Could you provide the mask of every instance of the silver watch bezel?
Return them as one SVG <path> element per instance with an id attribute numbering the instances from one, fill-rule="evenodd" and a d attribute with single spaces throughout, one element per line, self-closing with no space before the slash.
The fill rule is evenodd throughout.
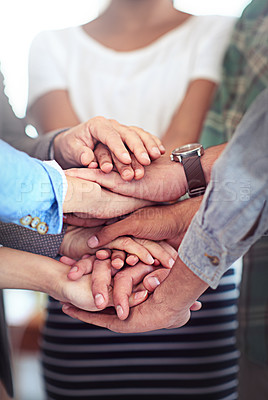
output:
<path id="1" fill-rule="evenodd" d="M 200 157 L 204 154 L 204 150 L 203 146 L 199 143 L 193 143 L 185 145 L 184 145 L 177 148 L 173 150 L 170 156 L 171 161 L 176 161 L 181 163 L 183 158 L 185 158 L 190 157 L 194 155 L 198 155 Z"/>

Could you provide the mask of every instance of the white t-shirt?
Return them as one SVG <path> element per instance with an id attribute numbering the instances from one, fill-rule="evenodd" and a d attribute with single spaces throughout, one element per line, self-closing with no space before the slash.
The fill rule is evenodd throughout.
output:
<path id="1" fill-rule="evenodd" d="M 41 32 L 34 40 L 31 47 L 29 63 L 29 94 L 28 105 L 32 104 L 38 97 L 50 91 L 58 89 L 64 89 L 68 90 L 73 107 L 81 122 L 98 115 L 115 119 L 124 124 L 138 126 L 160 137 L 165 132 L 169 125 L 172 117 L 178 108 L 185 95 L 189 82 L 198 78 L 204 78 L 215 82 L 219 81 L 222 61 L 224 53 L 229 41 L 232 28 L 235 22 L 235 18 L 219 16 L 192 16 L 181 25 L 161 37 L 148 46 L 134 51 L 124 52 L 118 52 L 104 46 L 86 34 L 82 27 L 72 27 L 62 30 Z"/>

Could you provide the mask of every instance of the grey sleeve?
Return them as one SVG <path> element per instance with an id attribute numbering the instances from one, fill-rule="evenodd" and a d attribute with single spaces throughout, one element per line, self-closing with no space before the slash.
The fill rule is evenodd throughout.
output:
<path id="1" fill-rule="evenodd" d="M 59 131 L 55 131 L 39 137 L 34 139 L 27 136 L 25 132 L 26 122 L 24 119 L 20 119 L 16 117 L 12 109 L 4 90 L 4 78 L 0 71 L 0 138 L 12 146 L 21 151 L 25 152 L 31 156 L 43 160 L 50 160 L 49 150 L 51 146 L 56 135 L 60 133 Z"/>
<path id="2" fill-rule="evenodd" d="M 230 142 L 214 165 L 210 181 L 200 208 L 193 219 L 179 249 L 179 255 L 183 262 L 196 274 L 213 288 L 217 286 L 222 275 L 231 265 L 235 261 L 246 253 L 251 246 L 267 231 L 268 223 L 268 89 L 266 89 L 258 97 L 243 118 Z"/>

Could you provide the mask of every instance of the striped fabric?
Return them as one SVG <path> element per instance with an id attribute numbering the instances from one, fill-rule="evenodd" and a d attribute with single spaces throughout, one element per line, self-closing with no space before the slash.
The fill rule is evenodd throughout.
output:
<path id="1" fill-rule="evenodd" d="M 237 303 L 238 293 L 234 269 L 230 269 L 223 278 L 217 291 L 209 289 L 202 297 L 203 309 L 197 313 L 193 313 L 191 321 L 184 327 L 178 329 L 162 330 L 139 334 L 119 334 L 72 319 L 62 313 L 60 304 L 53 299 L 49 299 L 47 320 L 43 330 L 42 351 L 42 362 L 48 399 L 62 400 L 75 399 L 135 399 L 139 396 L 145 396 L 150 399 L 219 400 L 230 400 L 237 399 L 236 389 L 237 385 L 238 359 L 235 336 L 237 325 Z"/>

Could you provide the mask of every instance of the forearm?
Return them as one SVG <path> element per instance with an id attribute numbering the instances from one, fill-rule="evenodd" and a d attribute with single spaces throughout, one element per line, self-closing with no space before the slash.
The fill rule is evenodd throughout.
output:
<path id="1" fill-rule="evenodd" d="M 69 280 L 67 275 L 70 270 L 70 267 L 60 262 L 54 260 L 50 258 L 2 247 L 0 250 L 0 289 L 5 288 L 24 289 L 38 291 L 46 293 L 58 300 L 63 302 L 67 302 L 73 304 L 82 309 L 90 311 L 97 311 L 91 289 L 91 275 L 85 275 L 75 282 Z"/>
<path id="2" fill-rule="evenodd" d="M 199 142 L 199 137 L 206 114 L 209 108 L 214 91 L 216 86 L 214 82 L 204 79 L 196 79 L 190 83 L 183 101 L 181 105 L 173 117 L 169 127 L 162 139 L 164 145 L 168 154 L 174 149 L 185 144 Z"/>
<path id="3" fill-rule="evenodd" d="M 20 251 L 4 247 L 0 247 L 0 289 L 6 288 L 25 289 L 44 292 L 56 297 L 55 295 L 58 291 L 56 286 L 60 279 L 66 279 L 69 269 L 69 267 L 55 260 L 42 256 L 22 251 Z"/>
<path id="4" fill-rule="evenodd" d="M 211 287 L 215 288 L 223 274 L 235 260 L 244 255 L 251 245 L 255 242 L 264 234 L 268 227 L 268 186 L 267 182 L 268 168 L 266 150 L 268 146 L 268 139 L 267 135 L 268 127 L 267 109 L 268 99 L 268 91 L 264 91 L 254 103 L 241 122 L 234 136 L 225 151 L 214 166 L 210 183 L 205 194 L 203 203 L 193 219 L 190 227 L 184 238 L 179 250 L 179 255 L 188 267 L 208 283 Z M 249 149 L 254 149 L 254 161 L 249 154 Z"/>

